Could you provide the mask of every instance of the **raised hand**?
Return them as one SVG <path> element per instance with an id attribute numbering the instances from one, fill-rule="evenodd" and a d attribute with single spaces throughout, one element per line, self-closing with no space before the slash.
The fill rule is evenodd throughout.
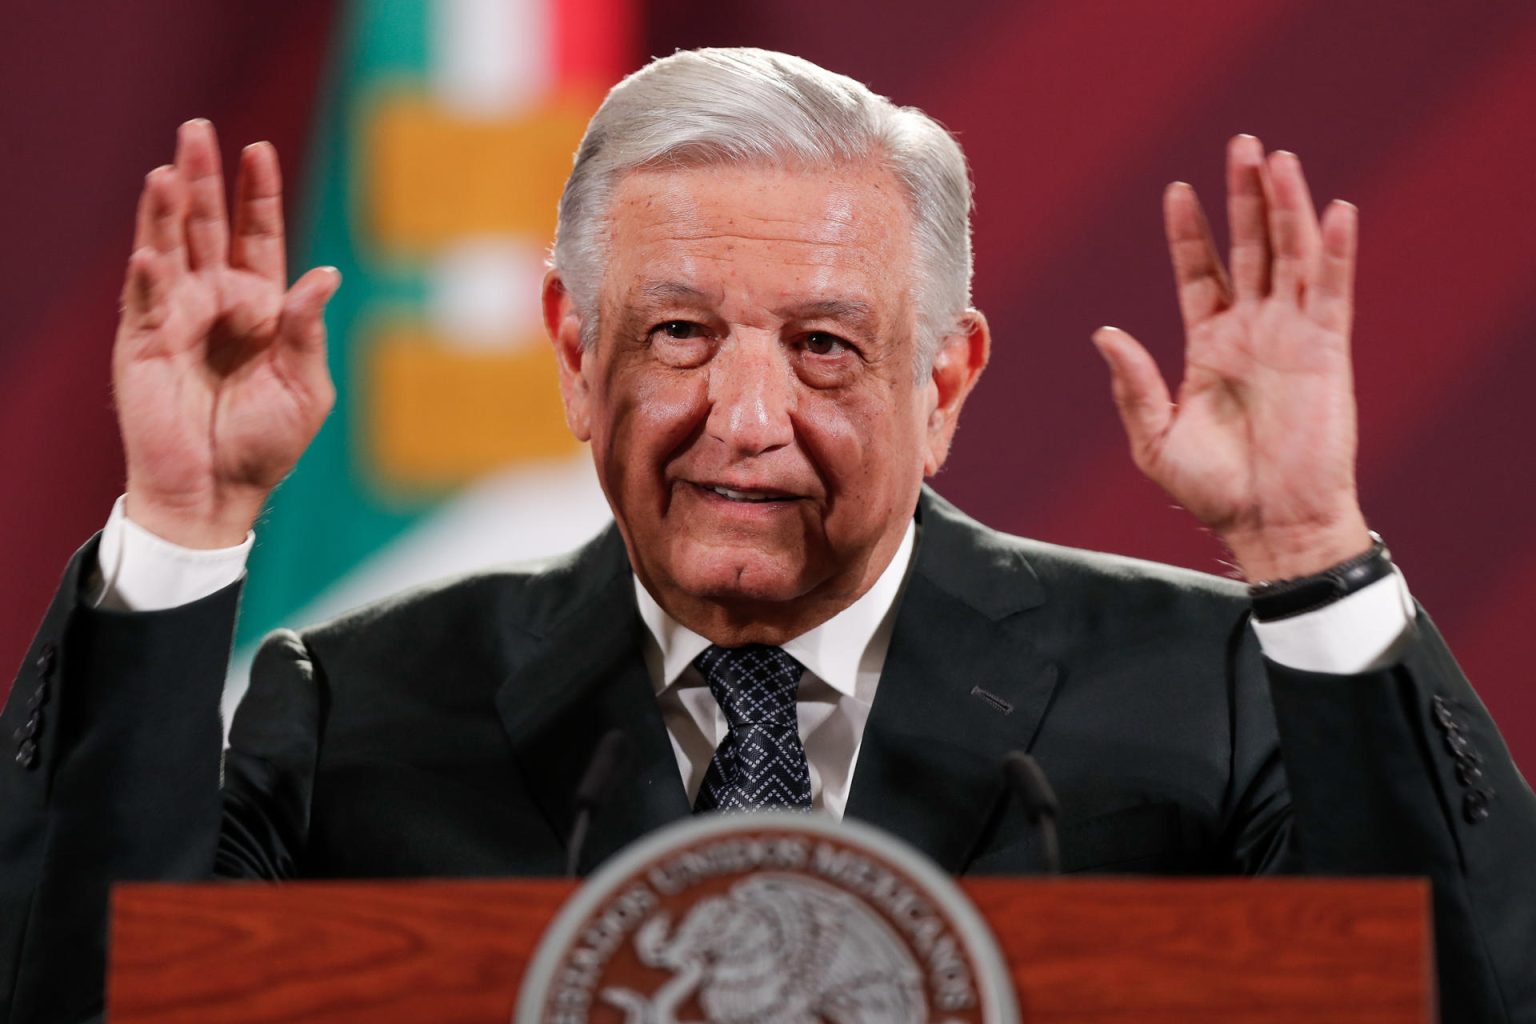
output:
<path id="1" fill-rule="evenodd" d="M 1126 332 L 1106 326 L 1094 334 L 1095 343 L 1110 366 L 1115 400 L 1138 467 L 1223 540 L 1250 582 L 1308 575 L 1365 552 L 1371 546 L 1354 481 L 1357 432 L 1350 349 L 1358 213 L 1351 204 L 1334 200 L 1318 220 L 1298 158 L 1284 151 L 1266 155 L 1258 139 L 1240 135 L 1229 143 L 1227 159 L 1228 210 L 1231 232 L 1230 277 L 1223 266 L 1199 201 L 1188 184 L 1171 184 L 1164 198 L 1165 223 L 1186 334 L 1184 378 L 1175 404 L 1155 363 L 1145 349 Z"/>
<path id="2" fill-rule="evenodd" d="M 127 459 L 127 516 L 164 539 L 189 547 L 223 547 L 242 541 L 272 489 L 290 471 L 328 414 L 335 397 L 326 362 L 323 310 L 340 281 L 334 268 L 314 268 L 287 289 L 280 174 L 275 149 L 266 142 L 247 147 L 241 157 L 231 232 L 214 128 L 207 121 L 190 121 L 179 129 L 175 162 L 149 173 L 141 196 L 113 355 L 114 396 Z"/>

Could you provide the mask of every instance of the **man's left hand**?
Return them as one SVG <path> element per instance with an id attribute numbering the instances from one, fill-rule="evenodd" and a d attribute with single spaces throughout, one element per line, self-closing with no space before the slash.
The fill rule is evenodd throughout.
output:
<path id="1" fill-rule="evenodd" d="M 1150 354 L 1131 335 L 1110 326 L 1096 332 L 1093 340 L 1111 368 L 1114 396 L 1138 467 L 1221 538 L 1250 582 L 1306 576 L 1363 553 L 1371 546 L 1354 483 L 1357 430 L 1350 353 L 1357 218 L 1356 207 L 1335 199 L 1318 220 L 1298 158 L 1287 151 L 1268 154 L 1253 136 L 1237 136 L 1229 143 L 1227 163 L 1228 208 L 1232 239 L 1230 274 L 1222 264 L 1199 200 L 1189 185 L 1175 182 L 1164 194 L 1165 223 L 1186 334 L 1185 372 L 1176 403 Z"/>

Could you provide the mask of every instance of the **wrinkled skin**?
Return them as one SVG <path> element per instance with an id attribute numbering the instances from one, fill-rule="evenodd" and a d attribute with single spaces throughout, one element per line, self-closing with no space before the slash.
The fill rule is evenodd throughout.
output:
<path id="1" fill-rule="evenodd" d="M 610 220 L 610 257 L 601 289 L 598 342 L 590 351 L 582 348 L 579 313 L 555 272 L 546 281 L 544 314 L 559 357 L 568 420 L 577 437 L 591 442 L 598 473 L 641 582 L 676 619 L 718 644 L 780 643 L 828 619 L 869 589 L 892 557 L 915 508 L 922 480 L 942 466 L 965 398 L 986 362 L 989 340 L 984 320 L 971 310 L 942 342 L 930 372 L 916 377 L 911 224 L 906 201 L 896 181 L 878 165 L 816 171 L 720 167 L 631 172 L 617 189 Z"/>

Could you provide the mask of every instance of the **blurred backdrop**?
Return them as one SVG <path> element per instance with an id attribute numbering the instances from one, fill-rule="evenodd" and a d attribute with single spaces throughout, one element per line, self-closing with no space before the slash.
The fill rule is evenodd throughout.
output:
<path id="1" fill-rule="evenodd" d="M 170 157 L 175 124 L 194 115 L 215 120 L 230 158 L 247 142 L 272 138 L 284 157 L 293 267 L 334 263 L 346 280 L 329 316 L 339 407 L 259 527 L 239 632 L 240 654 L 277 623 L 299 624 L 424 579 L 577 545 L 607 519 L 584 452 L 566 435 L 535 301 L 559 187 L 585 119 L 609 84 L 651 55 L 699 45 L 755 45 L 795 52 L 931 112 L 962 138 L 977 180 L 976 301 L 992 318 L 996 353 L 937 488 L 984 522 L 1017 533 L 1225 572 L 1219 548 L 1131 467 L 1089 334 L 1101 322 L 1131 329 L 1177 374 L 1181 340 L 1161 236 L 1159 194 L 1168 180 L 1187 179 L 1220 210 L 1223 143 L 1238 130 L 1301 154 L 1319 200 L 1348 197 L 1363 210 L 1356 357 L 1362 420 L 1361 478 L 1365 508 L 1495 714 L 1528 774 L 1536 763 L 1536 671 L 1523 643 L 1535 617 L 1536 397 L 1536 5 L 1519 0 L 1472 5 L 1391 0 L 870 0 L 737 3 L 708 0 L 311 0 L 267 3 L 137 0 L 132 4 L 12 4 L 0 59 L 0 666 L 17 665 L 70 553 L 101 525 L 123 484 L 107 361 L 141 176 Z"/>

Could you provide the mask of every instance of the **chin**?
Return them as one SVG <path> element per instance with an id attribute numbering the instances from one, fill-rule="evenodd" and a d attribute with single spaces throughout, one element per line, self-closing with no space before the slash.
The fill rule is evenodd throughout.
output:
<path id="1" fill-rule="evenodd" d="M 750 549 L 688 551 L 674 563 L 672 575 L 673 584 L 695 598 L 728 604 L 735 603 L 770 603 L 790 601 L 802 596 L 807 588 L 806 569 L 802 558 Z"/>

